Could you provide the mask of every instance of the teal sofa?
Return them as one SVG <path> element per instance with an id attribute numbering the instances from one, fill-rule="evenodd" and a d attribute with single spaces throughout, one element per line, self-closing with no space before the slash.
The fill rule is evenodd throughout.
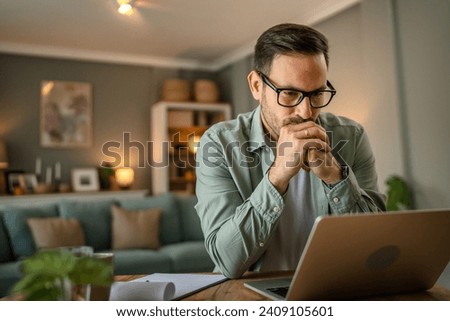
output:
<path id="1" fill-rule="evenodd" d="M 75 201 L 62 199 L 55 203 L 29 206 L 24 205 L 6 207 L 0 210 L 0 297 L 8 295 L 12 287 L 21 277 L 21 263 L 23 259 L 35 253 L 36 249 L 32 235 L 26 220 L 30 217 L 56 217 L 75 218 L 80 222 L 84 232 L 86 244 L 93 247 L 95 252 L 114 252 L 114 274 L 118 275 L 162 273 L 175 273 L 208 272 L 213 270 L 214 266 L 206 251 L 199 220 L 194 208 L 196 200 L 195 196 L 184 196 L 168 193 L 156 196 L 149 196 L 141 198 L 117 200 L 113 199 L 90 201 Z M 111 214 L 111 208 L 113 204 L 132 210 L 139 209 L 158 208 L 163 209 L 160 224 L 160 246 L 157 250 L 145 249 L 133 249 L 111 250 L 112 223 Z"/>

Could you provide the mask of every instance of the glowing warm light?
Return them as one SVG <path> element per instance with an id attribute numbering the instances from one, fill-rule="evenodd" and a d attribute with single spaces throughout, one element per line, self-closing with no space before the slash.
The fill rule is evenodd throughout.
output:
<path id="1" fill-rule="evenodd" d="M 49 81 L 43 84 L 41 91 L 42 95 L 42 96 L 46 96 L 51 92 L 54 87 L 54 83 L 53 81 Z"/>
<path id="2" fill-rule="evenodd" d="M 124 4 L 119 7 L 118 12 L 124 15 L 128 15 L 129 16 L 133 14 L 133 9 L 131 5 L 127 4 Z"/>
<path id="3" fill-rule="evenodd" d="M 118 168 L 120 169 L 116 169 L 115 174 L 116 182 L 119 187 L 125 189 L 125 188 L 129 188 L 132 184 L 134 180 L 134 172 L 132 168 Z"/>
<path id="4" fill-rule="evenodd" d="M 199 144 L 200 140 L 200 136 L 196 135 L 189 137 L 188 146 L 190 152 L 195 154 L 197 151 Z"/>

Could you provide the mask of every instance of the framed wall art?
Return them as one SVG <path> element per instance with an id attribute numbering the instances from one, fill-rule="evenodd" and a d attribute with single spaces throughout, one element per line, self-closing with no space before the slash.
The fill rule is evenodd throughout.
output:
<path id="1" fill-rule="evenodd" d="M 40 138 L 41 146 L 46 147 L 61 147 L 65 148 L 78 147 L 90 147 L 92 144 L 93 121 L 92 117 L 93 113 L 92 108 L 92 85 L 89 83 L 46 80 L 41 82 Z"/>

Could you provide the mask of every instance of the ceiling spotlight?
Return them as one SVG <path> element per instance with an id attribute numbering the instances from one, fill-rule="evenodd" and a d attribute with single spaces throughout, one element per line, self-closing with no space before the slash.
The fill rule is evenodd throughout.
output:
<path id="1" fill-rule="evenodd" d="M 133 14 L 133 0 L 116 0 L 116 2 L 118 6 L 118 12 L 121 14 L 129 16 Z"/>

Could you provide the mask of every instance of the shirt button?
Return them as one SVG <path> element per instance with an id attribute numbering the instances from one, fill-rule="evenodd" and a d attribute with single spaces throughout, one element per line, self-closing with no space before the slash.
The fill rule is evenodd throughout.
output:
<path id="1" fill-rule="evenodd" d="M 340 200 L 338 197 L 334 197 L 333 200 L 333 202 L 337 204 Z"/>
<path id="2" fill-rule="evenodd" d="M 260 242 L 259 245 L 260 247 L 264 247 L 264 243 L 262 242 Z"/>
<path id="3" fill-rule="evenodd" d="M 280 208 L 278 207 L 274 207 L 273 210 L 274 213 L 278 213 L 280 210 Z"/>

